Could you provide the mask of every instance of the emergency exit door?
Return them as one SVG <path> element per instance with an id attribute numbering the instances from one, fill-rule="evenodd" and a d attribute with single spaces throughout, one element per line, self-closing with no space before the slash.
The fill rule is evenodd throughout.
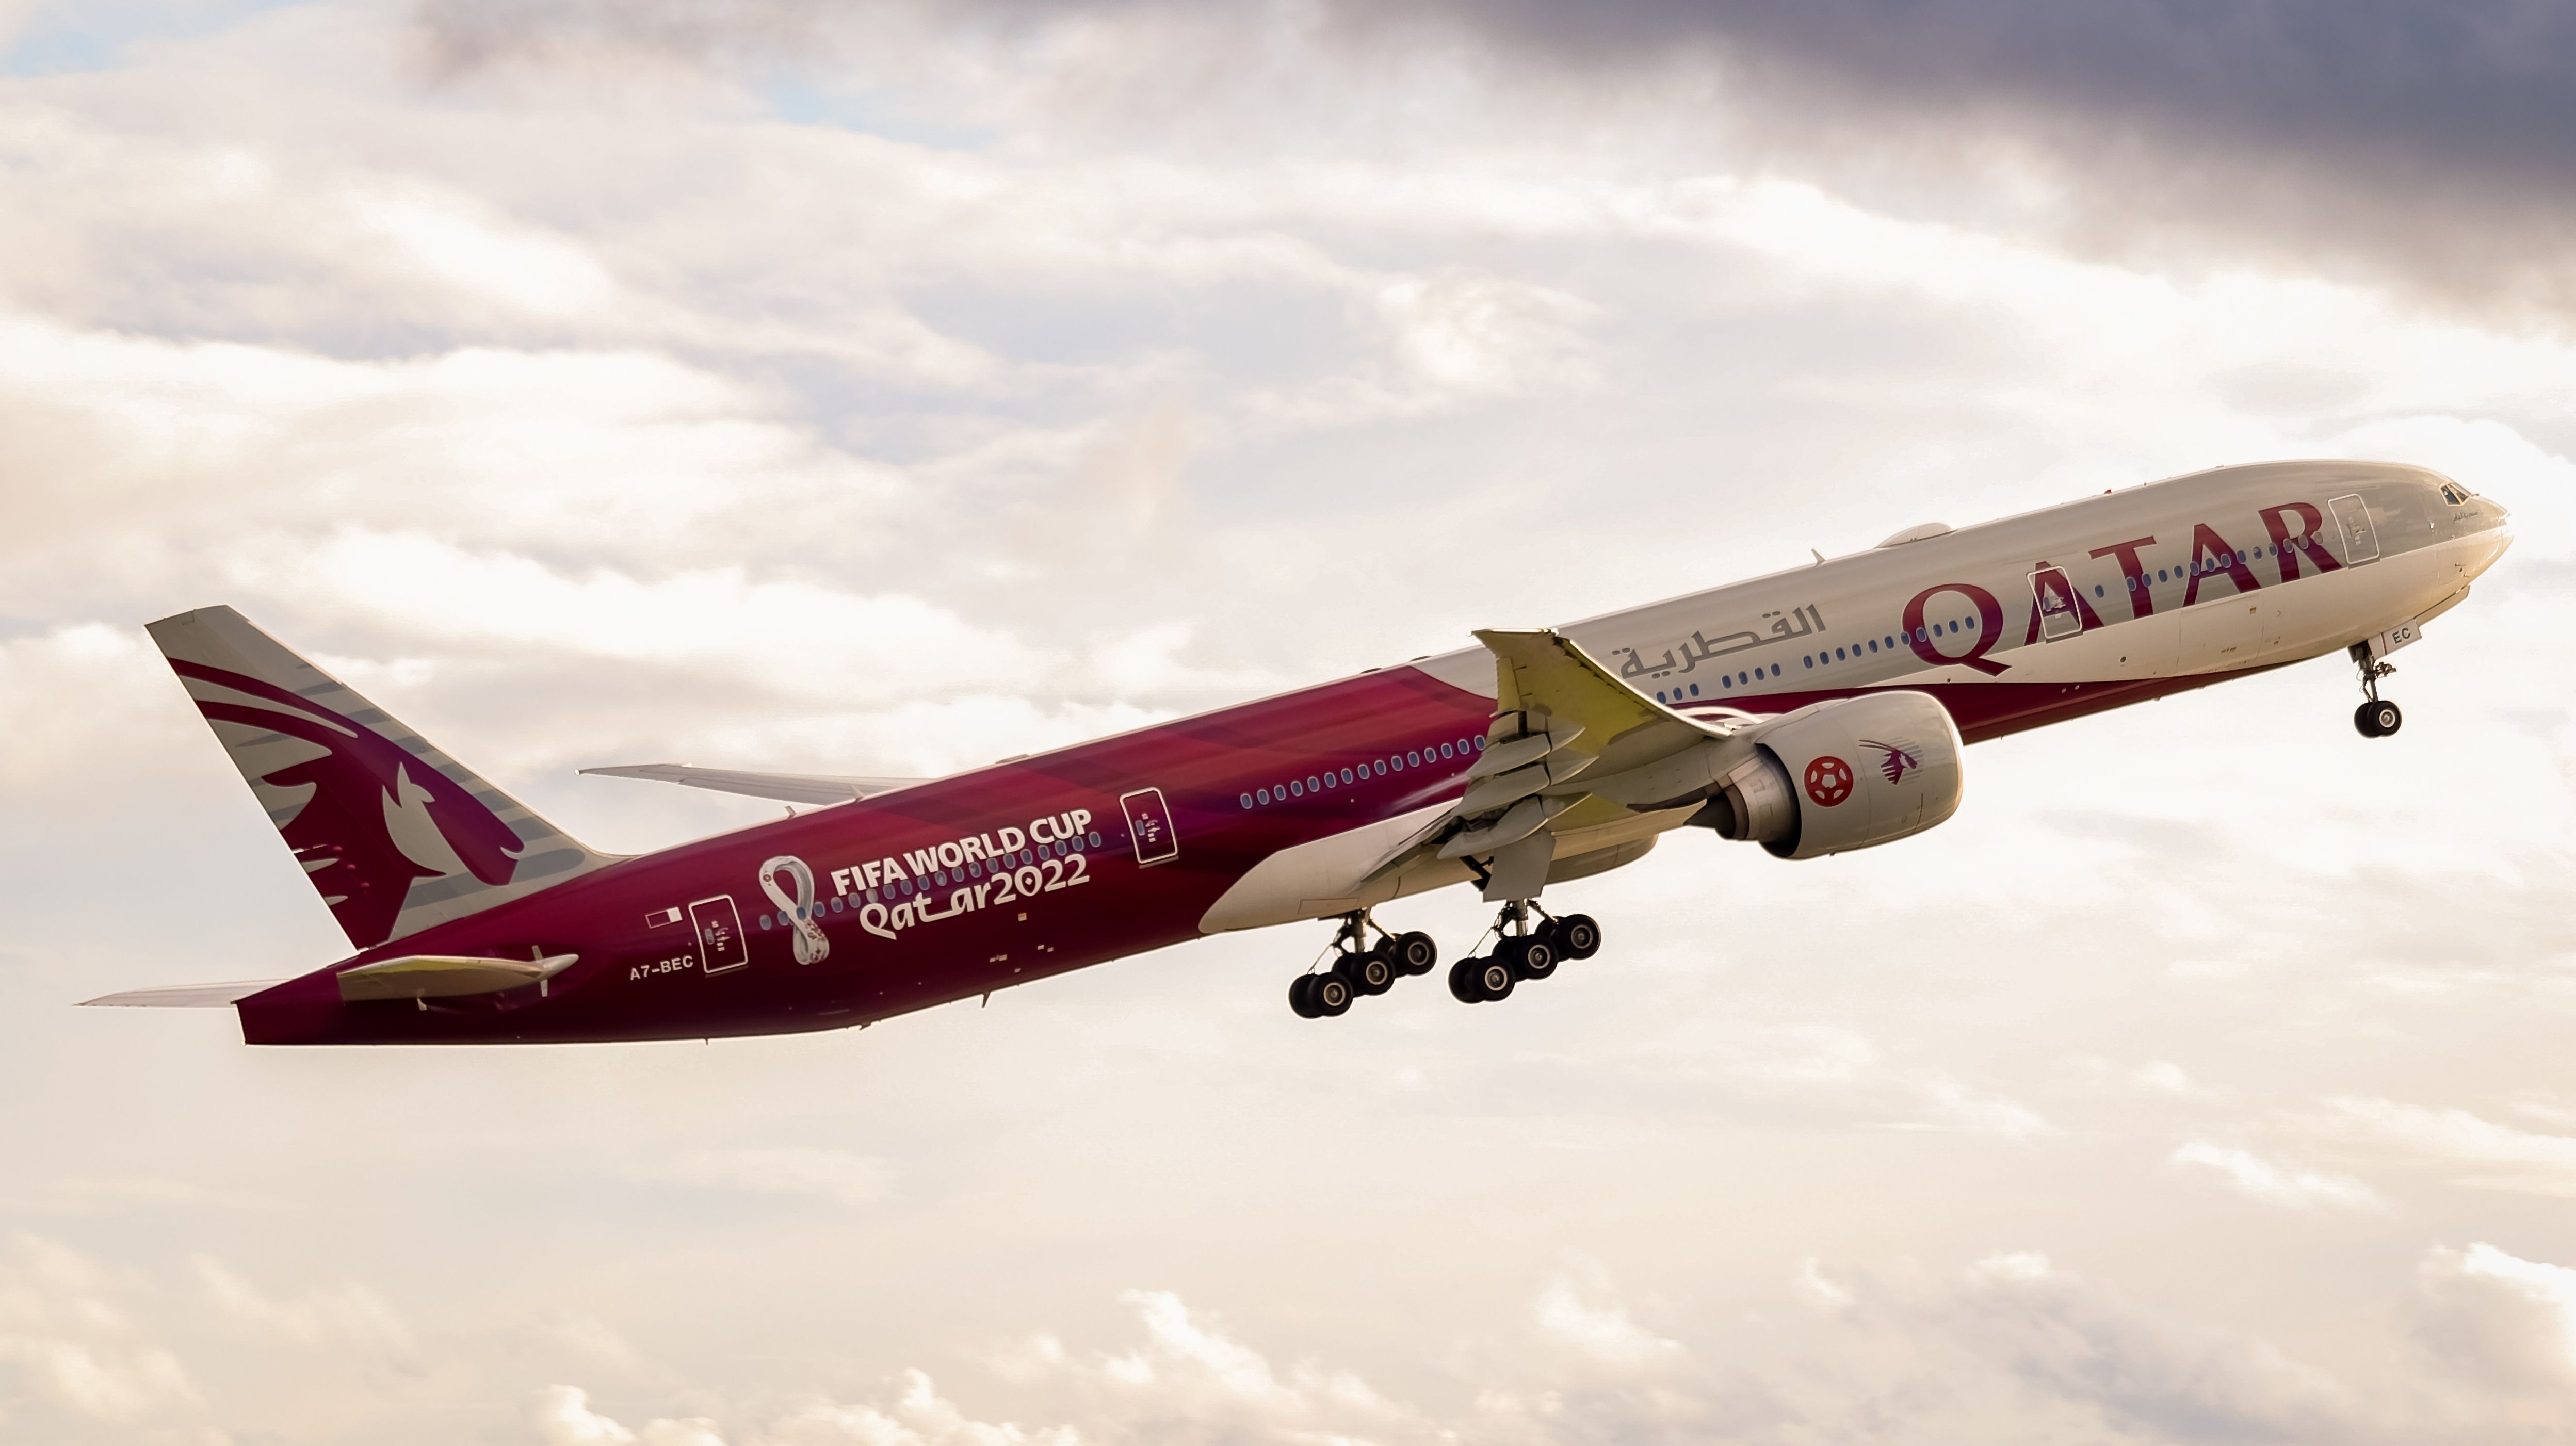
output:
<path id="1" fill-rule="evenodd" d="M 2379 555 L 2379 548 L 2365 500 L 2357 493 L 2331 499 L 2328 505 L 2341 531 L 2345 548 L 2344 561 L 2348 566 L 2374 561 Z"/>

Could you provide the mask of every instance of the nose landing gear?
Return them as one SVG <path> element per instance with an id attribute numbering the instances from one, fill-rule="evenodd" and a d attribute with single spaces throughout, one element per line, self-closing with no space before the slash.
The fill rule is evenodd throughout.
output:
<path id="1" fill-rule="evenodd" d="M 1601 938 L 1598 924 L 1587 915 L 1551 916 L 1531 901 L 1514 901 L 1504 905 L 1493 928 L 1497 940 L 1489 957 L 1463 959 L 1452 967 L 1448 979 L 1452 996 L 1465 1003 L 1492 1002 L 1508 997 L 1517 983 L 1550 977 L 1563 960 L 1589 958 L 1599 950 Z M 1528 915 L 1535 910 L 1543 921 L 1533 928 Z"/>
<path id="2" fill-rule="evenodd" d="M 1302 1018 L 1336 1017 L 1347 1012 L 1356 997 L 1382 995 L 1392 988 L 1396 977 L 1429 973 L 1438 963 L 1437 943 L 1421 932 L 1390 934 L 1380 928 L 1377 944 L 1364 947 L 1368 930 L 1377 928 L 1366 909 L 1343 915 L 1333 946 L 1334 958 L 1327 971 L 1303 975 L 1293 981 L 1288 994 L 1292 1010 Z"/>
<path id="3" fill-rule="evenodd" d="M 2402 725 L 2402 712 L 2394 702 L 2380 699 L 2378 689 L 2379 681 L 2395 672 L 2394 666 L 2375 657 L 2368 642 L 2359 642 L 2352 645 L 2350 652 L 2360 671 L 2361 687 L 2366 700 L 2355 712 L 2354 723 L 2358 732 L 2367 739 L 2394 735 Z"/>

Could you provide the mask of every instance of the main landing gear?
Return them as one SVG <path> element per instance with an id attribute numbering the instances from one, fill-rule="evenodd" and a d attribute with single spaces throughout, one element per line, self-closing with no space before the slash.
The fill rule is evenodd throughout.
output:
<path id="1" fill-rule="evenodd" d="M 1308 973 L 1291 982 L 1289 1000 L 1292 1010 L 1302 1018 L 1336 1017 L 1348 1011 L 1357 996 L 1385 994 L 1399 976 L 1428 974 L 1438 963 L 1437 944 L 1425 933 L 1390 934 L 1380 929 L 1376 945 L 1365 945 L 1367 932 L 1376 928 L 1366 909 L 1343 915 L 1334 944 L 1334 959 L 1326 971 Z"/>
<path id="2" fill-rule="evenodd" d="M 1505 904 L 1491 930 L 1497 940 L 1490 956 L 1465 958 L 1453 965 L 1447 978 L 1452 996 L 1465 1003 L 1492 1002 L 1508 997 L 1518 982 L 1548 978 L 1562 961 L 1586 959 L 1598 952 L 1601 940 L 1599 925 L 1587 915 L 1550 916 L 1532 901 L 1515 901 Z M 1532 929 L 1528 915 L 1535 910 L 1543 921 Z"/>
<path id="3" fill-rule="evenodd" d="M 2367 739 L 2394 735 L 2402 725 L 2402 712 L 2394 702 L 2381 699 L 2378 692 L 2379 680 L 2396 672 L 2393 665 L 2375 658 L 2367 641 L 2352 644 L 2350 653 L 2360 670 L 2361 686 L 2366 700 L 2355 712 L 2354 723 L 2358 732 Z"/>

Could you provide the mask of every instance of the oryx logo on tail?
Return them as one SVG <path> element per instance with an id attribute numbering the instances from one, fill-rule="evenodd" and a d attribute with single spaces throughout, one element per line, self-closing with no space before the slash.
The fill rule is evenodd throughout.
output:
<path id="1" fill-rule="evenodd" d="M 199 710 L 211 723 L 243 725 L 313 746 L 268 750 L 254 781 L 285 795 L 302 794 L 276 826 L 352 939 L 373 942 L 388 937 L 415 881 L 463 875 L 495 887 L 511 882 L 525 842 L 485 805 L 444 774 L 369 727 L 292 692 L 243 674 L 173 658 L 173 670 L 192 684 Z"/>
<path id="2" fill-rule="evenodd" d="M 156 642 L 350 941 L 363 949 L 475 912 L 614 861 L 585 849 L 345 684 L 288 650 L 229 608 L 214 607 L 162 619 L 149 626 Z"/>

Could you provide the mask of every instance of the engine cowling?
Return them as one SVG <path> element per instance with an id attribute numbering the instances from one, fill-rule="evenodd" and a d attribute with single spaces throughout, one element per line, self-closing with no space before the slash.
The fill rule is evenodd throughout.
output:
<path id="1" fill-rule="evenodd" d="M 1963 794 L 1962 745 L 1954 723 L 1937 701 L 1921 692 L 1889 691 L 1814 704 L 1776 719 L 1758 733 L 1756 756 L 1730 771 L 1696 821 L 1728 838 L 1757 841 L 1778 858 L 1804 859 L 1882 844 L 1929 829 L 1953 815 Z"/>

